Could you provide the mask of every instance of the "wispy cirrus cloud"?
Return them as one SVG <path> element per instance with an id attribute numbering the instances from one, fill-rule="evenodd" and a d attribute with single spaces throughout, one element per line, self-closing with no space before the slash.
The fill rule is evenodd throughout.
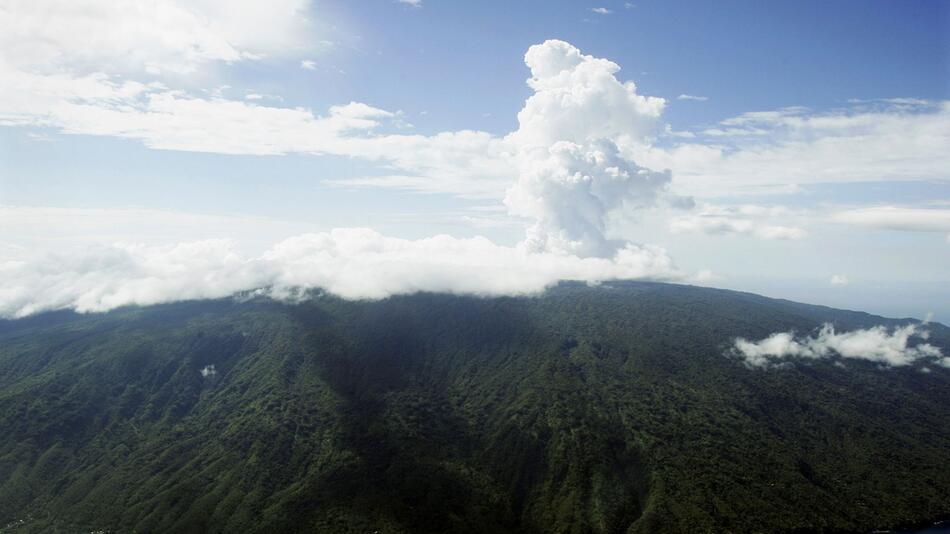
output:
<path id="1" fill-rule="evenodd" d="M 807 231 L 800 227 L 772 223 L 773 219 L 791 216 L 793 212 L 781 206 L 738 205 L 738 206 L 704 204 L 697 212 L 673 217 L 668 224 L 672 233 L 702 233 L 710 235 L 741 235 L 768 240 L 776 240 L 801 239 L 807 236 Z"/>
<path id="2" fill-rule="evenodd" d="M 742 194 L 758 194 L 788 190 L 789 186 L 822 183 L 929 180 L 949 180 L 946 169 L 950 168 L 950 152 L 943 148 L 950 145 L 950 101 L 920 101 L 911 99 L 898 103 L 887 101 L 872 105 L 856 104 L 830 111 L 815 111 L 800 107 L 746 113 L 723 121 L 702 131 L 691 132 L 694 137 L 687 142 L 677 142 L 669 146 L 625 146 L 650 168 L 672 168 L 675 176 L 674 185 L 679 192 L 707 197 Z"/>
<path id="3" fill-rule="evenodd" d="M 935 207 L 918 208 L 914 207 L 882 206 L 843 210 L 832 214 L 831 219 L 835 222 L 866 227 L 899 231 L 945 233 L 950 242 L 950 209 Z"/>

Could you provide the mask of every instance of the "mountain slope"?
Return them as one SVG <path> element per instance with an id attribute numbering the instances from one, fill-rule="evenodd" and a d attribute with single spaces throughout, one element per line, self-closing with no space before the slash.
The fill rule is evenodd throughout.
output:
<path id="1" fill-rule="evenodd" d="M 663 284 L 624 282 L 594 288 L 566 283 L 540 297 L 484 299 L 425 294 L 356 303 L 322 296 L 294 306 L 265 300 L 189 302 L 84 316 L 56 313 L 0 324 L 0 523 L 12 531 L 273 532 L 277 531 L 664 532 L 823 530 L 863 531 L 924 520 L 950 513 L 950 369 L 922 373 L 918 365 L 885 369 L 866 361 L 808 360 L 783 369 L 749 369 L 725 353 L 736 335 L 756 340 L 789 328 L 805 333 L 828 321 L 842 330 L 907 322 L 719 290 Z M 950 329 L 932 324 L 930 342 L 949 352 Z"/>

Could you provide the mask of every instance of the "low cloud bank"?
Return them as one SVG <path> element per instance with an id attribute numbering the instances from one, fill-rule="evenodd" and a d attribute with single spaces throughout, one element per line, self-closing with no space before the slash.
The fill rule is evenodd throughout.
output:
<path id="1" fill-rule="evenodd" d="M 616 279 L 674 279 L 682 277 L 663 248 L 627 243 L 609 258 L 575 256 L 548 252 L 534 252 L 523 246 L 509 247 L 497 245 L 482 237 L 463 239 L 443 235 L 417 240 L 390 238 L 368 229 L 336 229 L 326 233 L 306 234 L 286 239 L 259 256 L 248 257 L 239 253 L 231 240 L 208 240 L 165 246 L 121 245 L 94 247 L 77 254 L 52 253 L 14 261 L 0 262 L 0 317 L 17 318 L 48 310 L 71 309 L 81 312 L 101 312 L 127 305 L 149 305 L 180 300 L 222 298 L 241 292 L 257 290 L 260 294 L 282 299 L 295 297 L 301 289 L 320 288 L 339 297 L 354 299 L 379 299 L 394 295 L 426 291 L 489 296 L 536 294 L 561 280 L 577 280 L 592 283 Z"/>
<path id="2" fill-rule="evenodd" d="M 837 357 L 867 360 L 891 366 L 903 366 L 923 358 L 939 359 L 942 355 L 940 349 L 927 343 L 910 344 L 911 338 L 928 339 L 928 332 L 920 329 L 920 325 L 913 324 L 896 328 L 891 332 L 883 326 L 837 333 L 832 325 L 826 323 L 815 336 L 794 338 L 794 332 L 779 332 L 759 341 L 750 341 L 740 337 L 735 340 L 732 352 L 743 359 L 750 367 L 768 367 L 790 358 L 819 359 Z M 946 358 L 936 361 L 942 365 Z"/>

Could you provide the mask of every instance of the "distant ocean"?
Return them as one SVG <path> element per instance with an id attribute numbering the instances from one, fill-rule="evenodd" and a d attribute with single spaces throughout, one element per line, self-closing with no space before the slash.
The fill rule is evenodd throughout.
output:
<path id="1" fill-rule="evenodd" d="M 941 521 L 929 527 L 918 530 L 894 531 L 894 534 L 950 534 L 950 519 L 945 521 Z"/>

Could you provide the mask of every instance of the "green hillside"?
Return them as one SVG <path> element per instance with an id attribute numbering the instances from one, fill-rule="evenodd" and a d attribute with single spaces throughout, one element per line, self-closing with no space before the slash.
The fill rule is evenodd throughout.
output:
<path id="1" fill-rule="evenodd" d="M 783 369 L 750 369 L 725 353 L 736 336 L 759 339 L 778 331 L 808 332 L 829 320 L 841 329 L 907 322 L 706 288 L 633 282 L 590 287 L 566 283 L 537 298 L 474 298 L 425 294 L 356 303 L 324 296 L 293 305 L 261 299 L 189 302 L 82 316 L 60 312 L 0 323 L 0 532 L 596 532 L 859 532 L 934 519 L 950 512 L 950 368 L 921 372 L 920 365 L 886 369 L 867 361 L 807 360 Z M 932 323 L 930 342 L 950 354 L 950 329 Z"/>

